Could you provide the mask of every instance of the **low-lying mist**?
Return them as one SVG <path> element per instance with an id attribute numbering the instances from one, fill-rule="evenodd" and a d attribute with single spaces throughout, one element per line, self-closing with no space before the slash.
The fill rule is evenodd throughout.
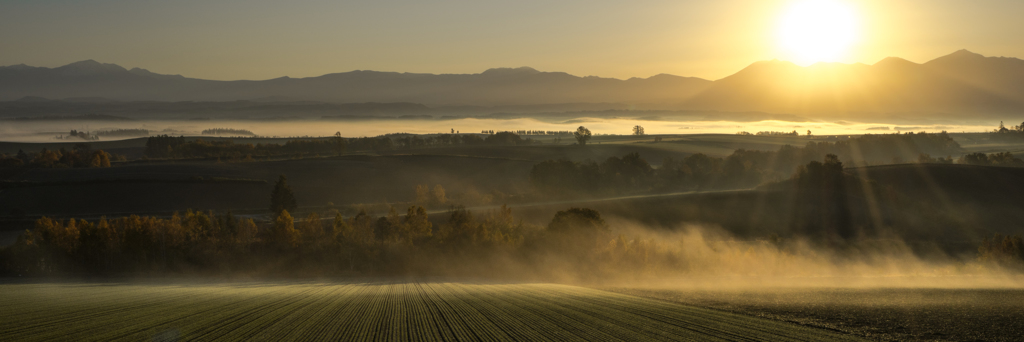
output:
<path id="1" fill-rule="evenodd" d="M 867 123 L 840 122 L 736 121 L 683 121 L 617 118 L 585 118 L 549 120 L 538 118 L 495 119 L 463 118 L 446 120 L 430 119 L 419 120 L 401 119 L 379 120 L 291 120 L 269 121 L 243 120 L 234 121 L 212 120 L 153 121 L 96 121 L 48 120 L 32 121 L 10 120 L 0 125 L 0 141 L 17 142 L 76 142 L 82 139 L 68 138 L 69 131 L 96 132 L 129 129 L 147 130 L 149 135 L 200 136 L 203 130 L 214 128 L 227 128 L 248 130 L 261 137 L 319 137 L 330 136 L 338 132 L 347 137 L 374 136 L 397 132 L 419 134 L 450 133 L 454 130 L 463 134 L 485 131 L 527 130 L 542 131 L 572 131 L 582 124 L 596 134 L 630 135 L 633 125 L 643 125 L 646 134 L 733 134 L 739 132 L 757 133 L 762 131 L 785 132 L 797 131 L 801 136 L 810 131 L 815 135 L 846 135 L 890 133 L 912 131 L 985 132 L 995 126 L 990 122 L 970 122 L 966 123 L 903 125 L 877 122 Z M 123 140 L 131 136 L 100 136 L 97 141 Z"/>
<path id="2" fill-rule="evenodd" d="M 455 207 L 439 220 L 430 218 L 422 207 L 411 207 L 404 216 L 394 211 L 379 217 L 362 212 L 352 217 L 310 215 L 304 219 L 295 219 L 285 211 L 269 223 L 256 223 L 252 219 L 190 211 L 167 219 L 134 216 L 93 221 L 40 219 L 32 230 L 26 231 L 15 244 L 0 250 L 0 268 L 5 274 L 54 277 L 181 277 L 227 279 L 452 279 L 511 282 L 553 282 L 602 286 L 695 288 L 795 287 L 901 287 L 958 288 L 1024 288 L 1024 270 L 1019 255 L 987 260 L 975 254 L 949 255 L 935 249 L 911 249 L 898 237 L 875 236 L 849 239 L 774 235 L 743 240 L 713 225 L 685 223 L 671 229 L 648 227 L 628 218 L 608 217 L 606 221 L 597 211 L 578 207 L 560 211 L 545 225 L 527 224 L 507 207 L 478 213 Z"/>
<path id="3" fill-rule="evenodd" d="M 600 279 L 576 279 L 593 285 L 608 286 L 722 289 L 760 287 L 848 287 L 859 288 L 882 287 L 973 288 L 1024 288 L 1024 274 L 1017 268 L 979 261 L 976 254 L 946 255 L 936 248 L 926 253 L 917 252 L 897 237 L 825 241 L 800 237 L 781 238 L 773 236 L 752 240 L 740 240 L 718 227 L 689 223 L 675 229 L 652 229 L 625 219 L 609 219 L 621 237 L 609 243 L 611 249 L 617 251 L 619 263 L 633 263 L 633 267 L 621 267 L 618 273 L 610 269 L 610 276 Z"/>

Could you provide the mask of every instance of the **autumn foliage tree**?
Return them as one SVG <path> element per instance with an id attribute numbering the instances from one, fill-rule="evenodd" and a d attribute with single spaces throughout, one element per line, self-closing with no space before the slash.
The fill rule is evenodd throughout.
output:
<path id="1" fill-rule="evenodd" d="M 0 273 L 34 275 L 133 275 L 184 274 L 225 276 L 240 275 L 247 277 L 265 275 L 333 276 L 424 275 L 501 275 L 512 263 L 529 262 L 531 254 L 539 256 L 540 263 L 552 256 L 561 258 L 560 271 L 592 273 L 601 269 L 595 265 L 609 258 L 608 253 L 632 253 L 630 267 L 642 266 L 640 255 L 644 250 L 631 240 L 624 240 L 622 252 L 609 247 L 613 242 L 606 225 L 598 212 L 589 209 L 575 208 L 559 212 L 546 229 L 528 225 L 513 217 L 511 208 L 506 207 L 476 215 L 463 207 L 453 207 L 436 227 L 424 207 L 412 206 L 401 212 L 393 209 L 381 217 L 362 211 L 351 217 L 335 214 L 333 220 L 323 221 L 320 213 L 311 213 L 302 220 L 295 220 L 289 211 L 283 210 L 269 222 L 260 225 L 251 219 L 241 219 L 231 214 L 215 215 L 211 212 L 187 211 L 167 218 L 132 216 L 94 221 L 42 218 L 13 245 L 0 249 Z"/>

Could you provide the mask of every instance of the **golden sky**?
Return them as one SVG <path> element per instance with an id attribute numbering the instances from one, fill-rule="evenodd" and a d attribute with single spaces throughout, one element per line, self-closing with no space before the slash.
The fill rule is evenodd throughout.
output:
<path id="1" fill-rule="evenodd" d="M 606 0 L 570 1 L 404 0 L 184 1 L 68 0 L 0 1 L 0 65 L 23 64 L 52 67 L 86 59 L 206 79 L 265 79 L 283 76 L 302 77 L 354 70 L 371 70 L 434 73 L 477 73 L 492 67 L 530 66 L 540 70 L 618 78 L 647 77 L 661 73 L 716 79 L 728 76 L 755 61 L 779 58 L 807 64 L 781 45 L 778 28 L 795 2 L 818 0 L 610 1 Z M 891 55 L 921 62 L 965 48 L 984 55 L 1024 57 L 1024 0 L 821 0 L 836 2 L 855 13 L 857 40 L 835 61 L 872 63 Z"/>

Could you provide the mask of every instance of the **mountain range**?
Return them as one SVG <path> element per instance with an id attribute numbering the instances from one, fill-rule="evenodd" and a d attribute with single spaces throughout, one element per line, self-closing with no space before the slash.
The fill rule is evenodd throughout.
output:
<path id="1" fill-rule="evenodd" d="M 160 74 L 138 68 L 130 69 L 89 60 L 52 68 L 17 65 L 0 67 L 0 101 L 76 98 L 124 101 L 313 101 L 337 103 L 380 102 L 407 102 L 438 106 L 502 106 L 580 103 L 603 103 L 632 106 L 637 108 L 715 111 L 752 111 L 807 115 L 837 113 L 899 113 L 994 114 L 1024 112 L 1024 60 L 1004 57 L 986 57 L 963 49 L 954 53 L 920 64 L 893 57 L 887 58 L 872 65 L 859 64 L 820 63 L 805 67 L 778 60 L 757 62 L 732 75 L 715 81 L 663 74 L 645 78 L 618 79 L 589 76 L 580 77 L 560 72 L 543 72 L 527 67 L 490 69 L 478 74 L 428 74 L 364 71 L 360 70 L 305 78 L 284 77 L 258 81 L 215 81 Z"/>

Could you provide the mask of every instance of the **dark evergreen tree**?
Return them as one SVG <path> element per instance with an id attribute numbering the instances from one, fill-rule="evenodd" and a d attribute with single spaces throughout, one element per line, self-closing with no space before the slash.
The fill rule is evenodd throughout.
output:
<path id="1" fill-rule="evenodd" d="M 24 163 L 28 163 L 31 159 L 31 157 L 26 153 L 22 150 L 20 148 L 15 158 L 19 159 L 20 160 Z"/>
<path id="2" fill-rule="evenodd" d="M 280 175 L 279 179 L 275 185 L 271 198 L 271 210 L 275 213 L 280 213 L 284 210 L 293 211 L 297 208 L 297 202 L 293 192 L 287 182 L 285 175 Z"/>

